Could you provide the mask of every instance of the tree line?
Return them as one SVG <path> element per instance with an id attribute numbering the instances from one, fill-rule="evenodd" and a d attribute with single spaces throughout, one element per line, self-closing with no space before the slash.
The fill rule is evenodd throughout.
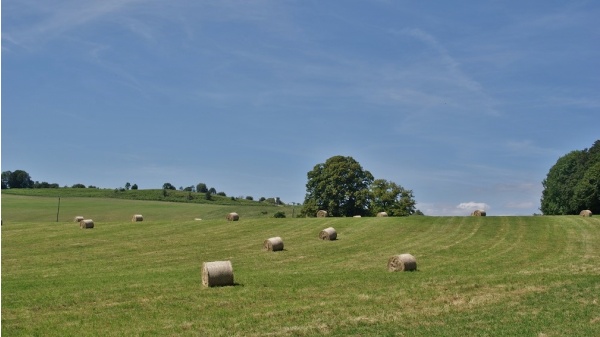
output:
<path id="1" fill-rule="evenodd" d="M 33 181 L 29 173 L 23 170 L 16 170 L 14 171 L 3 171 L 1 175 L 1 188 L 4 189 L 12 188 L 16 189 L 25 188 L 31 188 L 35 189 L 40 188 L 60 188 L 59 183 L 53 183 Z M 204 193 L 207 200 L 212 200 L 213 195 L 223 196 L 226 197 L 226 193 L 221 191 L 219 192 L 213 187 L 208 188 L 208 186 L 204 183 L 198 183 L 197 185 L 193 185 L 186 187 L 179 187 L 179 191 L 186 191 L 191 192 Z M 258 201 L 280 205 L 284 202 L 278 197 L 267 198 L 262 197 Z M 137 184 L 131 184 L 130 182 L 126 182 L 124 187 L 116 188 L 115 191 L 138 190 L 139 188 Z M 170 190 L 178 190 L 173 184 L 167 182 L 162 185 L 163 193 L 165 194 Z M 72 188 L 98 188 L 98 187 L 91 185 L 86 186 L 85 184 L 77 183 L 69 187 Z M 251 201 L 255 199 L 251 196 L 240 196 L 239 199 L 245 199 Z M 231 197 L 232 199 L 236 199 L 235 197 Z"/>

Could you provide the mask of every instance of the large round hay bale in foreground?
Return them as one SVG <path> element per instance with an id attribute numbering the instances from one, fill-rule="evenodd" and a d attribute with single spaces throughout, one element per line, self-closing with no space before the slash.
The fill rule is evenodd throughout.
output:
<path id="1" fill-rule="evenodd" d="M 324 210 L 319 210 L 316 215 L 318 217 L 326 217 L 328 216 L 328 212 Z"/>
<path id="2" fill-rule="evenodd" d="M 233 212 L 229 213 L 226 217 L 226 219 L 229 221 L 238 221 L 239 219 L 239 215 L 237 213 Z"/>
<path id="3" fill-rule="evenodd" d="M 592 211 L 590 210 L 583 210 L 580 212 L 580 216 L 587 217 L 591 217 L 592 215 Z"/>
<path id="4" fill-rule="evenodd" d="M 233 270 L 232 265 L 230 261 L 215 261 L 211 262 L 204 262 L 202 266 L 202 284 L 208 287 L 221 286 L 225 286 L 234 285 L 234 281 Z"/>
<path id="5" fill-rule="evenodd" d="M 476 210 L 471 213 L 471 216 L 486 216 L 486 212 L 483 210 Z"/>
<path id="6" fill-rule="evenodd" d="M 268 251 L 282 251 L 284 247 L 283 240 L 279 237 L 273 237 L 264 241 L 263 248 Z"/>
<path id="7" fill-rule="evenodd" d="M 132 218 L 132 222 L 144 221 L 143 220 L 143 216 L 140 214 L 134 214 Z"/>
<path id="8" fill-rule="evenodd" d="M 84 217 L 82 216 L 77 216 L 74 218 L 74 222 L 78 222 L 78 223 L 82 221 L 83 219 L 84 221 Z"/>
<path id="9" fill-rule="evenodd" d="M 337 234 L 336 230 L 332 227 L 327 227 L 329 228 L 324 229 L 320 232 L 319 237 L 322 240 L 336 240 L 337 236 Z"/>
<path id="10" fill-rule="evenodd" d="M 379 217 L 388 217 L 388 214 L 385 212 L 378 212 L 376 216 Z"/>
<path id="11" fill-rule="evenodd" d="M 85 229 L 90 228 L 94 228 L 94 223 L 92 219 L 84 219 L 79 222 L 80 226 L 80 228 Z"/>
<path id="12" fill-rule="evenodd" d="M 417 269 L 417 265 L 415 257 L 410 254 L 406 253 L 404 254 L 396 255 L 389 258 L 388 263 L 388 271 L 392 272 L 399 271 L 414 271 Z"/>

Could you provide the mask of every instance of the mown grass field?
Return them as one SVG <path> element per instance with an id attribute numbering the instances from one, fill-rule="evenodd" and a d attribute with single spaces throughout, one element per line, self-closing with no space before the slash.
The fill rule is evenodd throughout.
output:
<path id="1" fill-rule="evenodd" d="M 240 213 L 240 222 L 228 222 L 223 218 L 232 206 L 85 198 L 62 199 L 60 220 L 56 223 L 56 198 L 2 195 L 2 336 L 558 336 L 600 336 L 600 219 L 574 216 L 548 217 L 433 217 L 380 218 L 271 218 L 259 211 L 233 210 Z M 201 282 L 202 261 L 231 260 L 236 286 L 205 289 Z M 389 256 L 407 252 L 415 255 L 419 266 L 416 272 L 388 272 L 386 266 Z M 278 235 L 284 240 L 285 250 L 278 253 L 262 251 L 263 240 Z M 338 240 L 330 242 L 318 240 L 319 231 L 331 225 L 337 230 Z M 94 229 L 81 229 L 71 219 L 78 214 L 95 220 Z M 129 220 L 134 213 L 144 214 L 144 222 L 133 223 Z"/>

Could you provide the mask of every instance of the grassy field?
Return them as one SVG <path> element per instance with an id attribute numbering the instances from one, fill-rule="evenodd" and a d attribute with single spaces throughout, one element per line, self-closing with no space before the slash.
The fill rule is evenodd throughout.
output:
<path id="1" fill-rule="evenodd" d="M 574 216 L 544 217 L 293 218 L 273 219 L 258 208 L 234 209 L 229 205 L 213 205 L 87 198 L 62 199 L 60 220 L 56 222 L 56 198 L 2 195 L 2 336 L 504 336 L 600 336 L 600 219 Z M 236 286 L 205 289 L 201 282 L 202 261 L 231 260 Z M 386 266 L 389 256 L 409 252 L 417 258 L 417 272 L 388 272 Z M 284 241 L 284 252 L 268 252 L 261 250 L 264 239 L 279 235 Z M 338 241 L 319 241 L 319 231 L 331 225 L 338 231 Z M 95 220 L 94 229 L 81 229 L 71 219 L 78 214 Z M 241 214 L 240 222 L 226 222 L 225 213 L 233 210 Z M 144 222 L 133 223 L 129 220 L 134 213 L 144 214 Z"/>

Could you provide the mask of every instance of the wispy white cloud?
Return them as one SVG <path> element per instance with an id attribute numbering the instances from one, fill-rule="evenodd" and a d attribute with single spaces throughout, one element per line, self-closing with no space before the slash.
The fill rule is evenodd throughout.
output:
<path id="1" fill-rule="evenodd" d="M 415 28 L 406 28 L 399 31 L 392 31 L 392 34 L 411 37 L 421 42 L 433 51 L 432 56 L 425 62 L 428 62 L 429 71 L 426 71 L 426 67 L 419 67 L 419 72 L 415 78 L 425 78 L 429 77 L 429 88 L 434 88 L 438 87 L 437 91 L 438 99 L 446 103 L 450 103 L 456 106 L 462 106 L 464 111 L 464 102 L 467 101 L 478 111 L 492 116 L 500 115 L 495 106 L 495 101 L 486 91 L 482 84 L 480 83 L 462 69 L 460 61 L 453 57 L 450 51 L 433 35 L 423 30 Z M 422 95 L 426 98 L 431 98 L 430 95 Z M 437 65 L 431 62 L 439 62 Z M 433 81 L 437 84 L 432 85 Z"/>
<path id="2" fill-rule="evenodd" d="M 110 0 L 86 2 L 76 1 L 63 1 L 56 3 L 49 3 L 45 1 L 32 1 L 23 3 L 21 8 L 14 4 L 2 9 L 12 13 L 15 24 L 10 26 L 9 30 L 3 33 L 3 39 L 11 43 L 32 48 L 37 44 L 43 43 L 48 40 L 125 8 L 136 3 L 144 2 L 144 0 Z M 37 15 L 38 19 L 34 21 L 20 22 L 21 15 L 31 15 L 32 10 Z M 26 14 L 21 13 L 23 9 Z"/>
<path id="3" fill-rule="evenodd" d="M 483 210 L 487 211 L 491 209 L 491 208 L 488 204 L 479 202 L 465 202 L 458 205 L 454 204 L 442 203 L 437 203 L 417 202 L 416 208 L 422 211 L 425 215 L 434 216 L 463 216 L 468 215 L 475 210 Z"/>
<path id="4" fill-rule="evenodd" d="M 472 202 L 463 202 L 456 206 L 457 209 L 463 210 L 467 210 L 471 211 L 476 210 L 488 210 L 491 208 L 488 204 L 481 202 L 476 202 L 470 201 Z"/>

